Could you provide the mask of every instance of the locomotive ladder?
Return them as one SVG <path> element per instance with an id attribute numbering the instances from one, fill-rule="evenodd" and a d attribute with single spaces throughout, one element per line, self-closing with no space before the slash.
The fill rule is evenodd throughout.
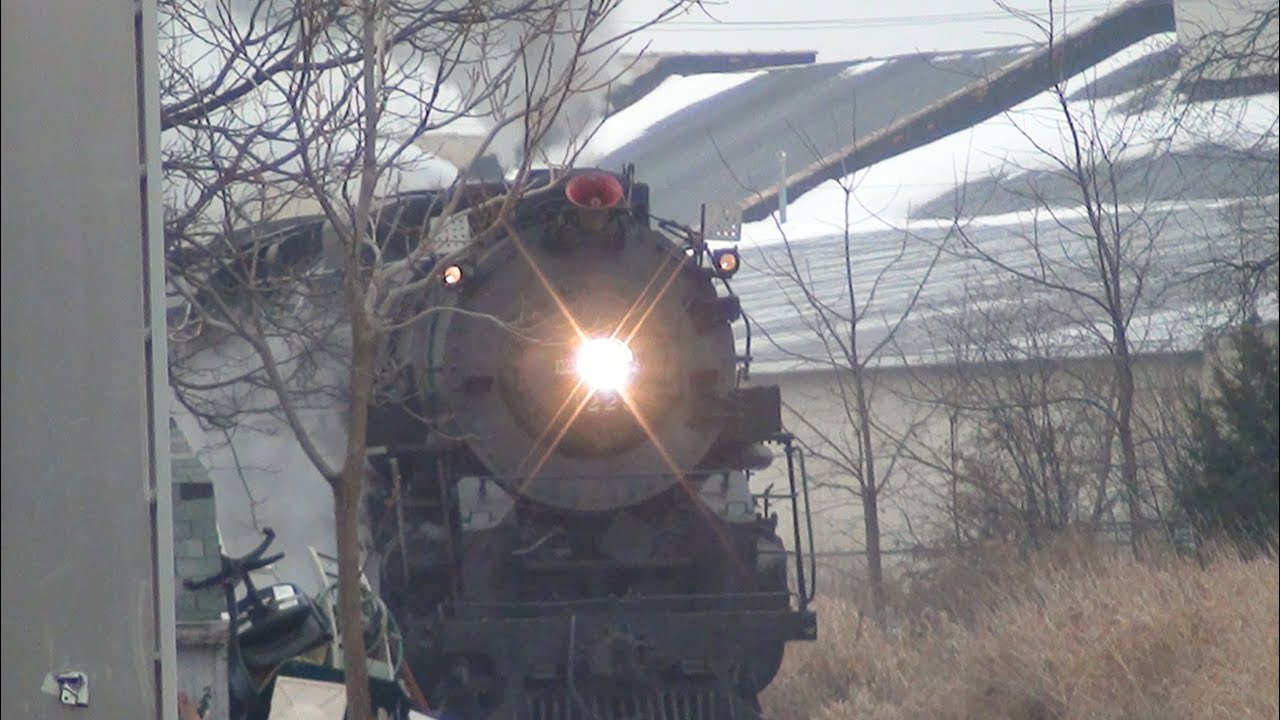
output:
<path id="1" fill-rule="evenodd" d="M 768 441 L 782 445 L 785 452 L 788 482 L 788 491 L 783 493 L 765 492 L 756 496 L 765 502 L 765 512 L 768 513 L 768 503 L 775 500 L 787 501 L 790 505 L 792 518 L 793 544 L 790 554 L 794 561 L 797 596 L 800 610 L 805 611 L 816 593 L 816 554 L 814 548 L 814 533 L 804 452 L 791 433 L 782 432 L 773 436 Z"/>

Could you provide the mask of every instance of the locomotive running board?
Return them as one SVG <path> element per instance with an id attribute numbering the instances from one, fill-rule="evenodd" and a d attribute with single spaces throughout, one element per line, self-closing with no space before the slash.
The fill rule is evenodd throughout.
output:
<path id="1" fill-rule="evenodd" d="M 655 688 L 632 692 L 571 688 L 565 687 L 531 692 L 525 697 L 523 718 L 530 720 L 576 720 L 583 717 L 592 720 L 633 720 L 638 717 L 653 720 L 715 720 L 723 715 L 721 710 L 737 700 L 731 693 L 727 693 L 714 684 L 705 684 L 668 688 Z"/>
<path id="2" fill-rule="evenodd" d="M 662 601 L 642 609 L 639 597 L 623 606 L 619 603 L 608 609 L 594 603 L 547 603 L 511 604 L 504 612 L 476 608 L 452 607 L 457 614 L 440 622 L 433 642 L 438 652 L 456 648 L 496 657 L 526 668 L 546 663 L 561 664 L 571 639 L 575 645 L 612 634 L 616 626 L 625 626 L 631 635 L 646 637 L 674 662 L 703 662 L 713 667 L 721 657 L 752 651 L 757 645 L 817 639 L 816 615 L 812 611 L 739 609 L 674 611 Z M 519 647 L 513 647 L 513 638 L 520 638 Z M 709 649 L 716 657 L 706 658 Z"/>

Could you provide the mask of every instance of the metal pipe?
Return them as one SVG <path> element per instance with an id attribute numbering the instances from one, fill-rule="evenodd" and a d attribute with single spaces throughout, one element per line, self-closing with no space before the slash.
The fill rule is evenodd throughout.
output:
<path id="1" fill-rule="evenodd" d="M 807 475 L 804 450 L 800 448 L 800 470 L 807 530 L 810 566 L 810 573 L 809 578 L 810 584 L 808 594 L 810 599 L 816 596 L 816 564 L 815 545 Z"/>
<path id="2" fill-rule="evenodd" d="M 777 155 L 779 162 L 779 168 L 780 172 L 778 186 L 778 195 L 779 223 L 784 225 L 787 221 L 787 155 L 785 151 L 778 151 Z"/>

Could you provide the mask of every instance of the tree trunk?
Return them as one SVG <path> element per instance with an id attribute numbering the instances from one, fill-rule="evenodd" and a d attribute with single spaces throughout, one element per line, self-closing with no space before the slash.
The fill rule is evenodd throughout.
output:
<path id="1" fill-rule="evenodd" d="M 359 530 L 361 479 L 344 468 L 341 483 L 334 491 L 338 563 L 338 611 L 343 653 L 342 658 L 346 688 L 349 720 L 370 720 L 372 716 L 361 601 Z"/>
<path id="2" fill-rule="evenodd" d="M 1124 331 L 1121 327 L 1117 335 L 1115 362 L 1117 378 L 1117 433 L 1121 448 L 1121 476 L 1131 528 L 1131 544 L 1135 553 L 1140 551 L 1143 541 L 1141 497 L 1138 481 L 1138 466 L 1132 419 L 1135 390 L 1132 363 Z"/>
<path id="3" fill-rule="evenodd" d="M 855 394 L 858 411 L 858 420 L 862 446 L 863 476 L 861 480 L 861 492 L 864 526 L 864 540 L 874 619 L 883 628 L 885 621 L 885 607 L 878 507 L 879 484 L 874 461 L 874 443 L 869 406 L 862 367 L 855 365 L 852 369 L 854 374 Z"/>
<path id="4" fill-rule="evenodd" d="M 868 578 L 871 588 L 872 607 L 874 620 L 882 628 L 885 623 L 885 604 L 878 509 L 878 489 L 869 485 L 863 492 L 862 502 Z"/>
<path id="5" fill-rule="evenodd" d="M 365 645 L 362 606 L 360 535 L 361 505 L 365 475 L 367 422 L 371 388 L 374 345 L 369 330 L 359 308 L 353 308 L 352 317 L 353 352 L 350 383 L 350 403 L 347 448 L 342 473 L 334 489 L 336 537 L 338 560 L 338 603 L 349 720 L 372 720 L 372 713 L 368 679 L 367 650 Z"/>
<path id="6" fill-rule="evenodd" d="M 858 325 L 860 315 L 854 283 L 854 258 L 850 228 L 850 203 L 853 188 L 846 187 L 844 209 L 844 246 L 845 280 L 849 306 L 848 351 L 845 359 L 852 375 L 855 393 L 857 430 L 860 437 L 861 447 L 862 476 L 858 478 L 863 511 L 864 537 L 873 613 L 877 625 L 883 628 L 885 623 L 885 607 L 878 507 L 878 492 L 880 488 L 874 461 L 874 439 L 864 367 L 860 359 Z"/>
<path id="7" fill-rule="evenodd" d="M 959 502 L 959 462 L 958 439 L 958 412 L 953 409 L 948 412 L 949 438 L 948 444 L 951 516 L 953 527 L 955 547 L 960 548 L 963 536 L 961 526 Z"/>
<path id="8" fill-rule="evenodd" d="M 362 80 L 363 104 L 361 182 L 356 204 L 352 232 L 346 251 L 344 284 L 351 328 L 352 350 L 347 448 L 340 480 L 335 489 L 335 505 L 339 567 L 339 598 L 348 720 L 372 720 L 372 713 L 361 603 L 361 577 L 359 537 L 361 503 L 365 478 L 368 411 L 373 394 L 373 375 L 378 335 L 365 303 L 371 288 L 362 287 L 361 279 L 364 274 L 360 255 L 366 235 L 370 232 L 374 190 L 378 177 L 377 147 L 381 84 L 377 38 L 378 0 L 365 0 L 362 4 L 362 48 L 364 53 Z"/>

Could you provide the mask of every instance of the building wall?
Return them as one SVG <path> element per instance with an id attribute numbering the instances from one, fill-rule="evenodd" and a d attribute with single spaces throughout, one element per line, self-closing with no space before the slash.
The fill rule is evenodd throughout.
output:
<path id="1" fill-rule="evenodd" d="M 0 713 L 4 718 L 172 718 L 172 612 L 165 598 L 172 548 L 168 544 L 167 467 L 155 459 L 168 453 L 163 421 L 156 427 L 154 386 L 163 387 L 164 332 L 147 339 L 158 278 L 146 279 L 156 266 L 145 242 L 157 219 L 154 186 L 141 171 L 155 160 L 143 138 L 158 138 L 158 117 L 144 114 L 139 90 L 153 87 L 140 59 L 154 43 L 154 3 L 131 0 L 4 0 L 2 22 L 3 88 L 0 103 L 3 144 L 3 281 L 3 478 L 2 689 Z M 88 709 L 62 704 L 50 673 L 80 671 L 88 677 Z"/>
<path id="2" fill-rule="evenodd" d="M 201 720 L 226 720 L 229 716 L 228 696 L 227 633 L 225 622 L 210 622 L 188 623 L 180 621 L 177 628 L 177 691 L 199 710 Z"/>
<path id="3" fill-rule="evenodd" d="M 867 375 L 874 421 L 877 471 L 888 482 L 880 499 L 882 547 L 891 551 L 905 551 L 938 542 L 947 531 L 951 495 L 948 465 L 952 440 L 952 414 L 938 399 L 957 385 L 958 374 L 982 373 L 984 383 L 1009 382 L 1015 372 L 1026 374 L 1026 368 L 988 366 L 961 369 L 933 366 L 917 368 L 872 368 Z M 822 446 L 824 435 L 856 458 L 856 427 L 846 410 L 839 376 L 829 371 L 752 376 L 753 384 L 779 384 L 786 407 L 783 420 L 788 430 L 809 446 Z M 1172 409 L 1201 376 L 1199 353 L 1143 357 L 1136 363 L 1140 466 L 1144 480 L 1162 480 L 1159 452 L 1169 449 L 1156 443 Z M 857 483 L 848 471 L 812 455 L 807 461 L 818 551 L 829 554 L 856 553 L 864 549 L 861 501 L 853 491 Z M 1082 387 L 1104 388 L 1111 374 L 1105 361 L 1099 359 L 1060 360 L 1057 382 L 1062 395 Z M 975 457 L 979 399 L 955 395 L 953 403 L 967 408 L 956 414 L 956 446 L 959 454 Z M 772 467 L 753 478 L 753 489 L 759 492 L 771 483 L 783 488 L 785 464 L 779 456 Z M 777 505 L 782 536 L 790 543 L 789 507 Z M 1078 428 L 1077 446 L 1087 434 L 1102 436 L 1100 427 Z M 1108 519 L 1125 522 L 1122 505 Z"/>

